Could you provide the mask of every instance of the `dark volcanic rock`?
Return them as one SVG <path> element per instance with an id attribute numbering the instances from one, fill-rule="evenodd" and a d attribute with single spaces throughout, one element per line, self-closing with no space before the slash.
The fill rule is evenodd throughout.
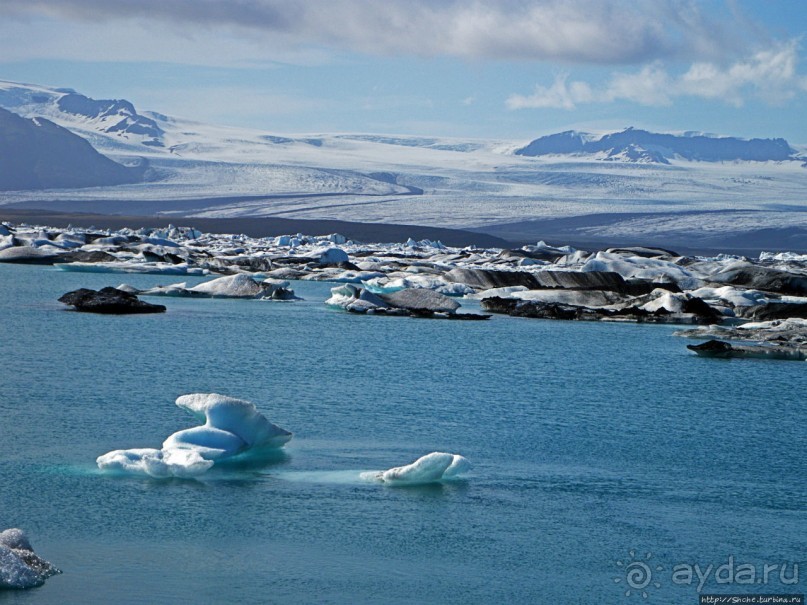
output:
<path id="1" fill-rule="evenodd" d="M 703 356 L 718 357 L 729 357 L 732 350 L 732 346 L 726 342 L 712 339 L 697 345 L 687 345 L 687 348 Z"/>
<path id="2" fill-rule="evenodd" d="M 807 356 L 807 351 L 797 348 L 785 346 L 734 345 L 720 340 L 710 340 L 699 345 L 687 345 L 687 348 L 704 357 L 723 358 L 754 358 L 804 361 Z"/>
<path id="3" fill-rule="evenodd" d="M 139 300 L 136 295 L 110 287 L 105 287 L 98 291 L 84 288 L 66 293 L 57 300 L 62 303 L 75 307 L 77 311 L 107 314 L 136 314 L 165 312 L 166 307 L 162 305 L 156 305 Z"/>

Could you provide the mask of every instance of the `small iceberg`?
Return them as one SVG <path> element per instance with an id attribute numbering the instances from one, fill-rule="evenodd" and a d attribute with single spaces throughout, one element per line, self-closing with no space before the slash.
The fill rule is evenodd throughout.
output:
<path id="1" fill-rule="evenodd" d="M 246 454 L 259 455 L 263 452 L 280 448 L 292 438 L 292 433 L 275 425 L 259 412 L 253 403 L 213 393 L 208 394 L 199 393 L 180 396 L 176 401 L 176 405 L 188 411 L 205 424 L 179 431 L 169 436 L 163 443 L 161 449 L 145 448 L 111 451 L 97 458 L 96 462 L 100 470 L 162 478 L 175 477 L 192 477 L 204 473 L 216 463 Z"/>
<path id="2" fill-rule="evenodd" d="M 392 485 L 416 485 L 440 482 L 444 480 L 453 479 L 471 469 L 471 463 L 462 455 L 439 452 L 432 452 L 407 465 L 396 467 L 383 471 L 373 471 L 362 473 L 361 478 L 367 481 L 374 481 Z"/>
<path id="3" fill-rule="evenodd" d="M 0 588 L 23 589 L 36 587 L 42 585 L 46 579 L 62 572 L 49 562 L 39 557 L 34 551 L 24 531 L 17 528 L 13 528 L 0 532 Z"/>
<path id="4" fill-rule="evenodd" d="M 206 281 L 189 288 L 185 282 L 152 288 L 137 292 L 144 295 L 157 296 L 195 297 L 206 298 L 237 298 L 271 300 L 300 300 L 289 287 L 289 282 L 271 279 L 259 282 L 246 274 L 240 273 Z"/>

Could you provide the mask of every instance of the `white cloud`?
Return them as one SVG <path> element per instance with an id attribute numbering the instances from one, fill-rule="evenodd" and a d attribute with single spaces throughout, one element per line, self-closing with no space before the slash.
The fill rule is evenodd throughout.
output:
<path id="1" fill-rule="evenodd" d="M 645 105 L 669 105 L 671 101 L 671 96 L 674 92 L 675 83 L 658 62 L 645 66 L 638 72 L 630 74 L 622 73 L 614 74 L 606 90 L 600 98 L 610 101 L 618 99 L 622 99 Z"/>
<path id="2" fill-rule="evenodd" d="M 57 24 L 71 41 L 67 50 L 74 58 L 105 59 L 106 50 L 95 45 L 101 29 L 116 34 L 117 43 L 109 48 L 115 57 L 125 47 L 129 60 L 150 60 L 155 52 L 179 46 L 179 41 L 205 42 L 210 50 L 199 49 L 203 58 L 218 52 L 218 61 L 244 61 L 251 57 L 262 60 L 277 53 L 299 52 L 305 48 L 341 50 L 381 55 L 450 56 L 469 58 L 518 59 L 597 64 L 628 64 L 663 58 L 713 58 L 733 52 L 748 39 L 736 33 L 744 26 L 728 12 L 719 8 L 707 16 L 696 3 L 671 0 L 383 0 L 174 0 L 3 0 L 0 4 L 0 56 L 7 60 L 5 50 L 13 50 L 1 40 L 16 27 L 28 28 L 30 43 L 16 48 L 16 53 L 37 55 L 39 42 L 48 42 L 37 27 L 43 23 Z M 163 54 L 162 61 L 194 60 L 193 53 L 181 51 L 177 55 Z M 231 39 L 249 38 L 253 49 L 239 48 Z M 139 29 L 137 45 L 127 39 L 132 28 Z"/>
<path id="3" fill-rule="evenodd" d="M 792 100 L 799 93 L 807 90 L 807 78 L 797 72 L 798 46 L 795 40 L 757 53 L 745 59 L 724 66 L 708 62 L 695 62 L 685 72 L 676 75 L 669 73 L 659 61 L 644 66 L 637 72 L 612 74 L 606 85 L 598 89 L 582 81 L 567 83 L 568 75 L 559 75 L 550 87 L 537 86 L 534 93 L 528 96 L 513 94 L 505 101 L 509 109 L 539 108 L 554 108 L 573 109 L 582 104 L 607 103 L 621 100 L 649 106 L 669 106 L 676 97 L 693 97 L 720 101 L 739 107 L 750 97 L 758 98 L 774 106 Z"/>
<path id="4" fill-rule="evenodd" d="M 568 74 L 563 73 L 557 75 L 553 84 L 548 87 L 536 86 L 532 95 L 524 96 L 515 94 L 510 96 L 506 102 L 508 108 L 513 109 L 536 108 L 554 108 L 573 109 L 579 104 L 590 103 L 594 100 L 591 88 L 587 83 L 579 81 L 567 82 Z"/>

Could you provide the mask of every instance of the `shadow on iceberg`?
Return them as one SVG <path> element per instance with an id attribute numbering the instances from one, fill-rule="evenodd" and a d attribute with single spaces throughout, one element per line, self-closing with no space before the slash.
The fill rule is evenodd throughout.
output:
<path id="1" fill-rule="evenodd" d="M 383 471 L 371 471 L 362 473 L 361 478 L 366 481 L 382 483 L 393 486 L 412 486 L 437 483 L 448 480 L 458 479 L 460 475 L 470 470 L 471 466 L 470 462 L 461 455 L 439 452 L 432 452 L 407 465 L 396 467 Z"/>
<path id="2" fill-rule="evenodd" d="M 253 403 L 213 393 L 182 395 L 175 401 L 178 406 L 188 411 L 205 424 L 173 433 L 163 443 L 161 449 L 143 448 L 111 451 L 97 458 L 96 462 L 100 470 L 122 474 L 133 474 L 161 478 L 180 478 L 195 477 L 209 470 L 213 465 L 246 465 L 250 466 L 284 459 L 278 450 L 292 438 L 292 433 L 275 425 L 259 412 Z"/>

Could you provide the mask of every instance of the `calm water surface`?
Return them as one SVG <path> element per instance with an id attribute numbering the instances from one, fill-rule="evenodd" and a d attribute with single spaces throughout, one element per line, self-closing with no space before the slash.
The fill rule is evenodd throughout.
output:
<path id="1" fill-rule="evenodd" d="M 70 312 L 55 300 L 67 290 L 130 283 L 139 287 L 183 281 L 177 277 L 66 273 L 49 268 L 0 265 L 0 316 L 4 352 L 0 375 L 0 527 L 26 528 L 37 551 L 65 571 L 37 590 L 0 593 L 0 604 L 73 603 L 697 603 L 697 585 L 673 582 L 674 565 L 773 564 L 801 565 L 797 585 L 782 584 L 777 572 L 764 587 L 706 582 L 701 592 L 805 593 L 807 582 L 806 364 L 760 360 L 706 360 L 691 355 L 669 327 L 528 320 L 496 316 L 488 322 L 450 322 L 348 315 L 323 306 L 330 284 L 295 282 L 302 303 L 161 298 L 170 310 L 165 315 L 110 317 Z M 100 475 L 93 460 L 113 448 L 156 447 L 171 433 L 195 422 L 172 402 L 180 393 L 212 391 L 251 400 L 274 422 L 296 434 L 281 457 L 265 464 L 212 470 L 199 480 L 154 480 Z M 401 465 L 433 450 L 462 453 L 475 467 L 465 482 L 410 488 L 387 488 L 358 481 L 358 472 Z M 645 561 L 653 582 L 627 595 L 626 565 Z"/>

